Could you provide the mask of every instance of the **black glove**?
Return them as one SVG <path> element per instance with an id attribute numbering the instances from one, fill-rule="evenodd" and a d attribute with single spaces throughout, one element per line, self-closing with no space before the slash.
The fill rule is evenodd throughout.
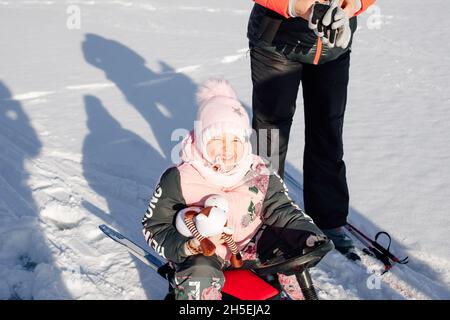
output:
<path id="1" fill-rule="evenodd" d="M 278 256 L 282 256 L 285 258 L 289 258 L 301 255 L 311 250 L 325 241 L 326 237 L 321 235 L 317 235 L 308 231 L 288 228 L 281 228 L 270 226 L 268 226 L 263 232 L 257 243 L 258 258 L 263 262 Z"/>
<path id="2" fill-rule="evenodd" d="M 326 37 L 331 37 L 335 38 L 335 29 L 333 33 L 330 24 L 326 26 L 322 23 L 325 16 L 331 8 L 331 6 L 327 4 L 324 4 L 317 2 L 312 6 L 308 25 L 311 30 L 313 30 L 316 35 L 321 38 Z M 333 16 L 337 9 L 338 8 L 333 8 Z"/>
<path id="3" fill-rule="evenodd" d="M 324 44 L 331 48 L 337 46 L 344 49 L 348 46 L 351 39 L 351 31 L 349 22 L 349 18 L 343 9 L 339 5 L 339 0 L 331 0 L 330 4 L 315 3 L 312 7 L 311 13 L 308 25 L 314 31 L 317 36 L 322 38 Z"/>
<path id="4" fill-rule="evenodd" d="M 349 45 L 351 38 L 352 32 L 350 26 L 350 18 L 345 11 L 341 8 L 339 4 L 339 0 L 331 0 L 330 8 L 322 19 L 322 24 L 335 36 L 329 36 L 324 38 L 324 43 L 330 47 L 334 47 L 335 45 L 344 49 Z"/>

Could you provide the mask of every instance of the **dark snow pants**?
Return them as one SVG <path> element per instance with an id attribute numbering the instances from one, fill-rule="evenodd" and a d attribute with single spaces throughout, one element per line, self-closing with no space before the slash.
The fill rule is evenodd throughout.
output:
<path id="1" fill-rule="evenodd" d="M 196 255 L 187 257 L 186 261 L 181 264 L 177 265 L 175 276 L 175 299 L 180 300 L 221 300 L 221 293 L 224 283 L 224 275 L 222 271 L 223 264 L 223 260 L 216 255 L 207 257 L 202 255 Z"/>
<path id="2" fill-rule="evenodd" d="M 296 107 L 296 101 L 300 83 L 302 84 L 303 92 L 305 127 L 305 139 L 303 171 L 304 179 L 304 203 L 306 213 L 311 216 L 319 228 L 324 229 L 339 227 L 344 225 L 348 214 L 349 198 L 346 176 L 346 168 L 343 159 L 343 143 L 342 138 L 344 114 L 346 106 L 350 59 L 350 52 L 345 53 L 335 60 L 318 65 L 305 64 L 287 59 L 284 55 L 263 48 L 253 47 L 251 51 L 251 67 L 253 86 L 253 95 L 252 102 L 253 114 L 252 125 L 259 137 L 260 129 L 279 129 L 279 138 L 269 134 L 268 139 L 267 150 L 258 145 L 258 153 L 262 156 L 271 156 L 271 139 L 279 139 L 279 154 L 278 172 L 283 178 L 291 126 Z"/>

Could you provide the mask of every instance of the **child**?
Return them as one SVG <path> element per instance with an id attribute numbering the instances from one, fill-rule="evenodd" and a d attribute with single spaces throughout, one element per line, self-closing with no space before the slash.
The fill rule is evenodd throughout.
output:
<path id="1" fill-rule="evenodd" d="M 216 237 L 209 238 L 216 246 L 215 254 L 211 256 L 203 256 L 197 239 L 183 236 L 176 230 L 174 221 L 177 213 L 193 206 L 202 207 L 207 197 L 214 194 L 224 197 L 229 203 L 227 226 L 234 230 L 233 238 L 240 250 L 244 249 L 259 231 L 264 230 L 258 235 L 257 248 L 258 258 L 263 261 L 272 257 L 275 251 L 286 254 L 300 253 L 305 247 L 312 246 L 324 236 L 311 220 L 289 197 L 283 182 L 279 176 L 269 169 L 260 156 L 252 154 L 250 140 L 251 129 L 248 116 L 230 85 L 225 80 L 211 80 L 202 84 L 197 94 L 199 109 L 195 128 L 183 141 L 181 153 L 181 163 L 166 170 L 161 177 L 143 220 L 145 239 L 153 249 L 176 266 L 175 280 L 176 284 L 175 293 L 176 299 L 220 299 L 224 280 L 222 270 L 228 266 L 231 255 L 230 249 Z"/>

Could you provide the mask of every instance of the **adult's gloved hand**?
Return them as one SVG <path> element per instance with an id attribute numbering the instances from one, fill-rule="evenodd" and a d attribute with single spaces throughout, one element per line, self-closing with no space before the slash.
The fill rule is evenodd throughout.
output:
<path id="1" fill-rule="evenodd" d="M 323 24 L 322 22 L 325 15 L 328 11 L 329 11 L 330 7 L 330 5 L 317 2 L 313 4 L 311 8 L 311 12 L 308 23 L 309 28 L 314 31 L 315 34 L 319 37 L 324 37 L 326 33 L 326 28 Z"/>
<path id="2" fill-rule="evenodd" d="M 352 33 L 350 27 L 350 23 L 349 21 L 350 17 L 354 12 L 356 4 L 354 0 L 344 0 L 343 5 L 344 5 L 343 9 L 340 5 L 340 0 L 331 0 L 330 7 L 327 11 L 323 17 L 322 22 L 323 27 L 324 25 L 325 34 L 323 38 L 323 43 L 328 45 L 331 48 L 335 46 L 340 47 L 344 49 L 349 45 L 351 38 Z"/>

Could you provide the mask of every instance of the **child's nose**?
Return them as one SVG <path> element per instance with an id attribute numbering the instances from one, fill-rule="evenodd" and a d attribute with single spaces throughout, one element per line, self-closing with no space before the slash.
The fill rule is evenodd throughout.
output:
<path id="1" fill-rule="evenodd" d="M 226 157 L 233 155 L 233 147 L 230 145 L 224 144 L 222 150 L 222 154 Z"/>
<path id="2" fill-rule="evenodd" d="M 234 150 L 233 151 L 233 147 L 232 143 L 224 143 L 223 146 L 222 150 L 223 154 L 228 155 L 228 154 L 232 154 Z"/>

